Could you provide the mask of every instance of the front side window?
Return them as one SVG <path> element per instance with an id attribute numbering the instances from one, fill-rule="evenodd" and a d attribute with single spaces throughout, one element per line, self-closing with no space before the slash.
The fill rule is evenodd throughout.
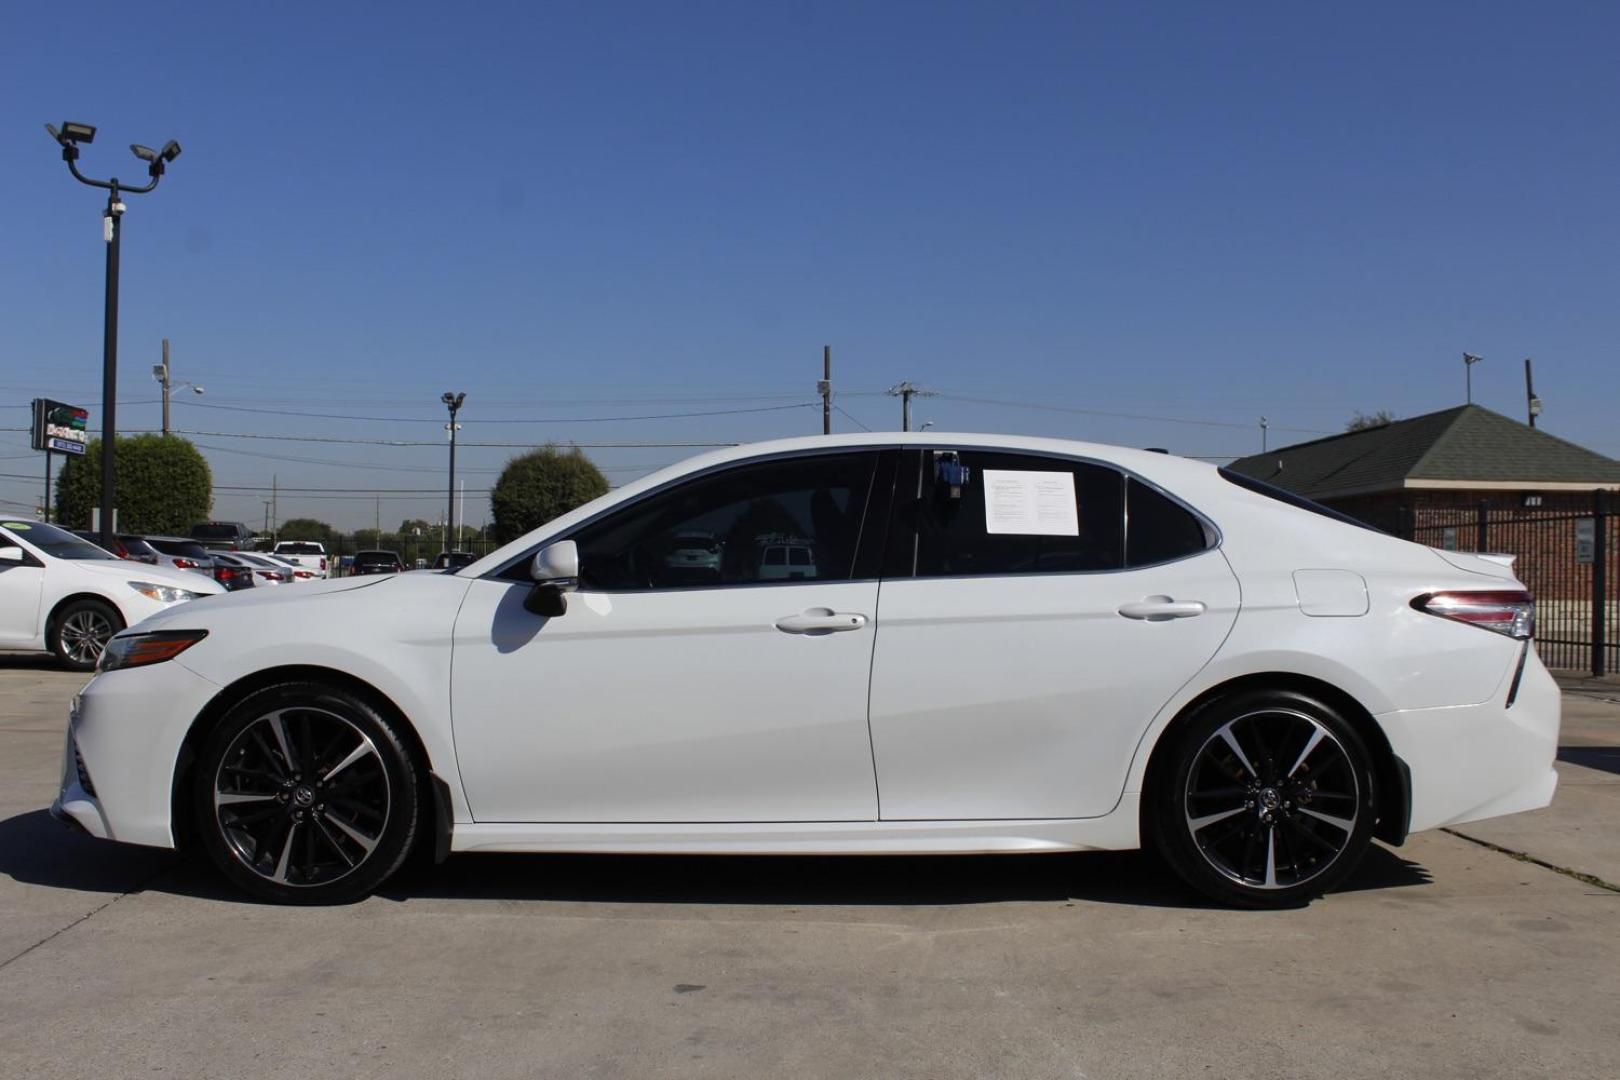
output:
<path id="1" fill-rule="evenodd" d="M 572 535 L 578 546 L 582 587 L 603 592 L 851 579 L 877 457 L 873 452 L 774 460 L 740 465 L 652 494 Z"/>
<path id="2" fill-rule="evenodd" d="M 1120 569 L 1124 564 L 1124 476 L 1111 468 L 1053 458 L 979 450 L 944 451 L 922 451 L 919 493 L 910 515 L 915 521 L 914 572 L 918 577 L 1088 572 Z"/>

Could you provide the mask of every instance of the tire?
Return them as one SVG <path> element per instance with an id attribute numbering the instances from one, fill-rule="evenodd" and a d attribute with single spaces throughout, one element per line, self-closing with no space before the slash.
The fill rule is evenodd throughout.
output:
<path id="1" fill-rule="evenodd" d="M 1295 907 L 1333 888 L 1353 872 L 1371 842 L 1377 796 L 1371 755 L 1352 725 L 1332 707 L 1304 693 L 1280 690 L 1245 691 L 1204 705 L 1171 733 L 1163 768 L 1156 769 L 1149 793 L 1149 837 L 1161 856 L 1192 888 L 1225 905 L 1252 908 Z"/>
<path id="2" fill-rule="evenodd" d="M 394 722 L 370 700 L 347 690 L 316 682 L 291 682 L 260 689 L 232 707 L 206 739 L 193 775 L 193 813 L 203 848 L 225 876 L 253 896 L 284 904 L 332 904 L 355 900 L 373 892 L 405 863 L 421 831 L 425 787 L 422 771 Z"/>
<path id="3" fill-rule="evenodd" d="M 51 650 L 62 664 L 73 670 L 86 671 L 94 669 L 109 639 L 126 626 L 116 608 L 104 601 L 93 599 L 81 599 L 67 605 L 57 612 L 52 621 L 49 642 Z"/>

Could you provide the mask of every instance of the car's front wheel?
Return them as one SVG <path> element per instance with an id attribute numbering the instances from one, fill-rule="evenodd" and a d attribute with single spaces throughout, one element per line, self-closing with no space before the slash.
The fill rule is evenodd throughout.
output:
<path id="1" fill-rule="evenodd" d="M 260 897 L 282 903 L 337 903 L 362 897 L 378 887 L 403 864 L 416 839 L 421 801 L 420 773 L 394 722 L 366 698 L 345 689 L 313 682 L 293 682 L 258 690 L 233 707 L 208 736 L 194 772 L 193 806 L 203 845 L 214 862 L 235 884 Z"/>
<path id="2" fill-rule="evenodd" d="M 1376 796 L 1371 756 L 1353 726 L 1328 704 L 1299 692 L 1277 690 L 1244 692 L 1207 704 L 1171 735 L 1163 768 L 1156 770 L 1149 796 L 1150 827 L 1158 850 L 1187 883 L 1222 903 L 1249 907 L 1291 907 L 1331 889 L 1351 873 L 1369 846 L 1374 824 Z"/>
<path id="3" fill-rule="evenodd" d="M 62 664 L 74 670 L 87 671 L 95 667 L 111 637 L 123 629 L 125 624 L 117 609 L 104 601 L 93 599 L 81 599 L 71 603 L 58 612 L 52 622 L 49 645 Z"/>

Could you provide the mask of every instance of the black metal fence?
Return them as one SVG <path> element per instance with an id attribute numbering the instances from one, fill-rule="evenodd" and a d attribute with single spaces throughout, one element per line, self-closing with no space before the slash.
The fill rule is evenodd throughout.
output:
<path id="1" fill-rule="evenodd" d="M 1402 533 L 1412 540 L 1445 550 L 1514 554 L 1514 570 L 1537 600 L 1536 646 L 1544 662 L 1551 668 L 1588 671 L 1593 675 L 1620 672 L 1620 517 L 1611 510 L 1606 492 L 1596 491 L 1579 506 L 1565 500 L 1556 508 L 1493 505 L 1485 502 L 1467 506 L 1428 506 L 1403 512 Z"/>

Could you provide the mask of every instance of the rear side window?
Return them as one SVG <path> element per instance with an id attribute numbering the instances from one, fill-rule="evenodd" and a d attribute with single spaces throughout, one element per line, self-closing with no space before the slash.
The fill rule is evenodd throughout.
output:
<path id="1" fill-rule="evenodd" d="M 915 573 L 919 577 L 1082 572 L 1116 570 L 1124 565 L 1124 476 L 1111 468 L 1050 458 L 975 450 L 949 451 L 922 451 L 921 495 L 910 511 L 916 526 Z"/>
<path id="2" fill-rule="evenodd" d="M 1203 523 L 1189 511 L 1153 488 L 1133 478 L 1127 481 L 1127 523 L 1126 562 L 1131 567 L 1148 566 L 1181 558 L 1203 551 L 1210 545 Z"/>

